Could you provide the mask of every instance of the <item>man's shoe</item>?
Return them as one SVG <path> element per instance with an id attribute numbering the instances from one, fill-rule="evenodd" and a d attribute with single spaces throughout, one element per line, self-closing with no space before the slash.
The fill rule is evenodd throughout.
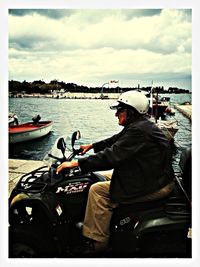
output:
<path id="1" fill-rule="evenodd" d="M 96 253 L 99 252 L 105 251 L 107 249 L 108 245 L 106 242 L 93 241 L 93 244 L 94 250 Z"/>

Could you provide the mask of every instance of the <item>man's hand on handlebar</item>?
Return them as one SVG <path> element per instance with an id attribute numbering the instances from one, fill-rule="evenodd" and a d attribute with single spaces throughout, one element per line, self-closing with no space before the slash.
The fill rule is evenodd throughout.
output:
<path id="1" fill-rule="evenodd" d="M 72 169 L 70 168 L 74 168 L 78 166 L 78 162 L 76 161 L 71 161 L 69 162 L 64 162 L 60 165 L 58 166 L 56 170 L 56 174 L 60 173 L 63 169 L 67 168 Z"/>
<path id="2" fill-rule="evenodd" d="M 62 170 L 66 168 L 70 169 L 73 168 L 78 167 L 78 162 L 76 161 L 68 161 L 64 162 L 60 165 L 57 167 L 56 172 L 57 174 L 61 172 Z M 92 144 L 87 144 L 89 145 L 82 145 L 80 146 L 80 150 L 76 150 L 81 152 L 79 153 L 82 155 L 83 155 L 91 149 L 93 148 Z"/>
<path id="3" fill-rule="evenodd" d="M 93 148 L 92 144 L 87 144 L 89 145 L 81 145 L 80 147 L 82 150 L 83 151 L 79 154 L 83 155 L 91 149 Z"/>

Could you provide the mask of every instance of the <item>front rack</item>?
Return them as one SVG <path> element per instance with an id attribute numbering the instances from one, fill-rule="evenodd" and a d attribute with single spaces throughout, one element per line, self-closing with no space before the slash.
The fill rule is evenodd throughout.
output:
<path id="1" fill-rule="evenodd" d="M 43 192 L 46 187 L 47 187 L 48 183 L 47 184 L 47 179 L 45 179 L 45 174 L 48 175 L 48 173 L 47 166 L 44 166 L 37 169 L 22 176 L 16 186 L 16 190 L 21 192 L 32 193 L 39 193 Z"/>

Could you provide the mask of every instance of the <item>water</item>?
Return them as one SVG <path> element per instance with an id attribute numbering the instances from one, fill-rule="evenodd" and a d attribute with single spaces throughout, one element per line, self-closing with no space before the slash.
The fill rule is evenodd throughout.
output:
<path id="1" fill-rule="evenodd" d="M 62 135 L 68 135 L 67 146 L 70 147 L 70 139 L 72 132 L 79 129 L 81 131 L 82 137 L 80 143 L 85 144 L 94 142 L 110 136 L 118 132 L 122 129 L 118 124 L 118 119 L 114 116 L 115 112 L 108 107 L 112 104 L 113 100 L 106 100 L 90 99 L 86 100 L 82 99 L 60 99 L 38 98 L 9 98 L 9 112 L 15 112 L 18 116 L 20 123 L 30 121 L 34 115 L 40 114 L 42 120 L 53 120 L 54 122 L 53 128 L 49 135 L 41 139 L 25 143 L 18 144 L 10 146 L 9 151 L 9 158 L 23 159 L 42 160 L 46 154 L 50 149 L 58 137 Z M 170 119 L 176 119 L 179 123 L 179 129 L 175 136 L 174 151 L 174 160 L 173 164 L 176 166 L 179 160 L 181 150 L 185 147 L 191 147 L 192 143 L 191 138 L 191 124 L 189 120 L 176 110 L 176 114 Z M 191 94 L 170 95 L 170 101 L 172 104 L 177 103 L 182 103 L 187 101 L 191 102 Z"/>

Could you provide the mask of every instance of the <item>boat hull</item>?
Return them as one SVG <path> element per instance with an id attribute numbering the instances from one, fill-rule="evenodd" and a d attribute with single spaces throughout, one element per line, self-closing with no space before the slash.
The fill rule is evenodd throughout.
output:
<path id="1" fill-rule="evenodd" d="M 150 107 L 148 111 L 148 114 L 151 115 L 158 117 L 156 118 L 163 117 L 165 113 L 168 106 L 169 105 L 163 104 L 157 104 L 159 105 L 153 104 L 153 109 Z"/>
<path id="2" fill-rule="evenodd" d="M 23 124 L 11 126 L 9 128 L 9 143 L 12 144 L 24 142 L 40 138 L 46 135 L 51 131 L 53 124 L 53 122 L 51 121 L 42 121 L 35 124 L 34 124 L 31 122 L 30 122 Z"/>

